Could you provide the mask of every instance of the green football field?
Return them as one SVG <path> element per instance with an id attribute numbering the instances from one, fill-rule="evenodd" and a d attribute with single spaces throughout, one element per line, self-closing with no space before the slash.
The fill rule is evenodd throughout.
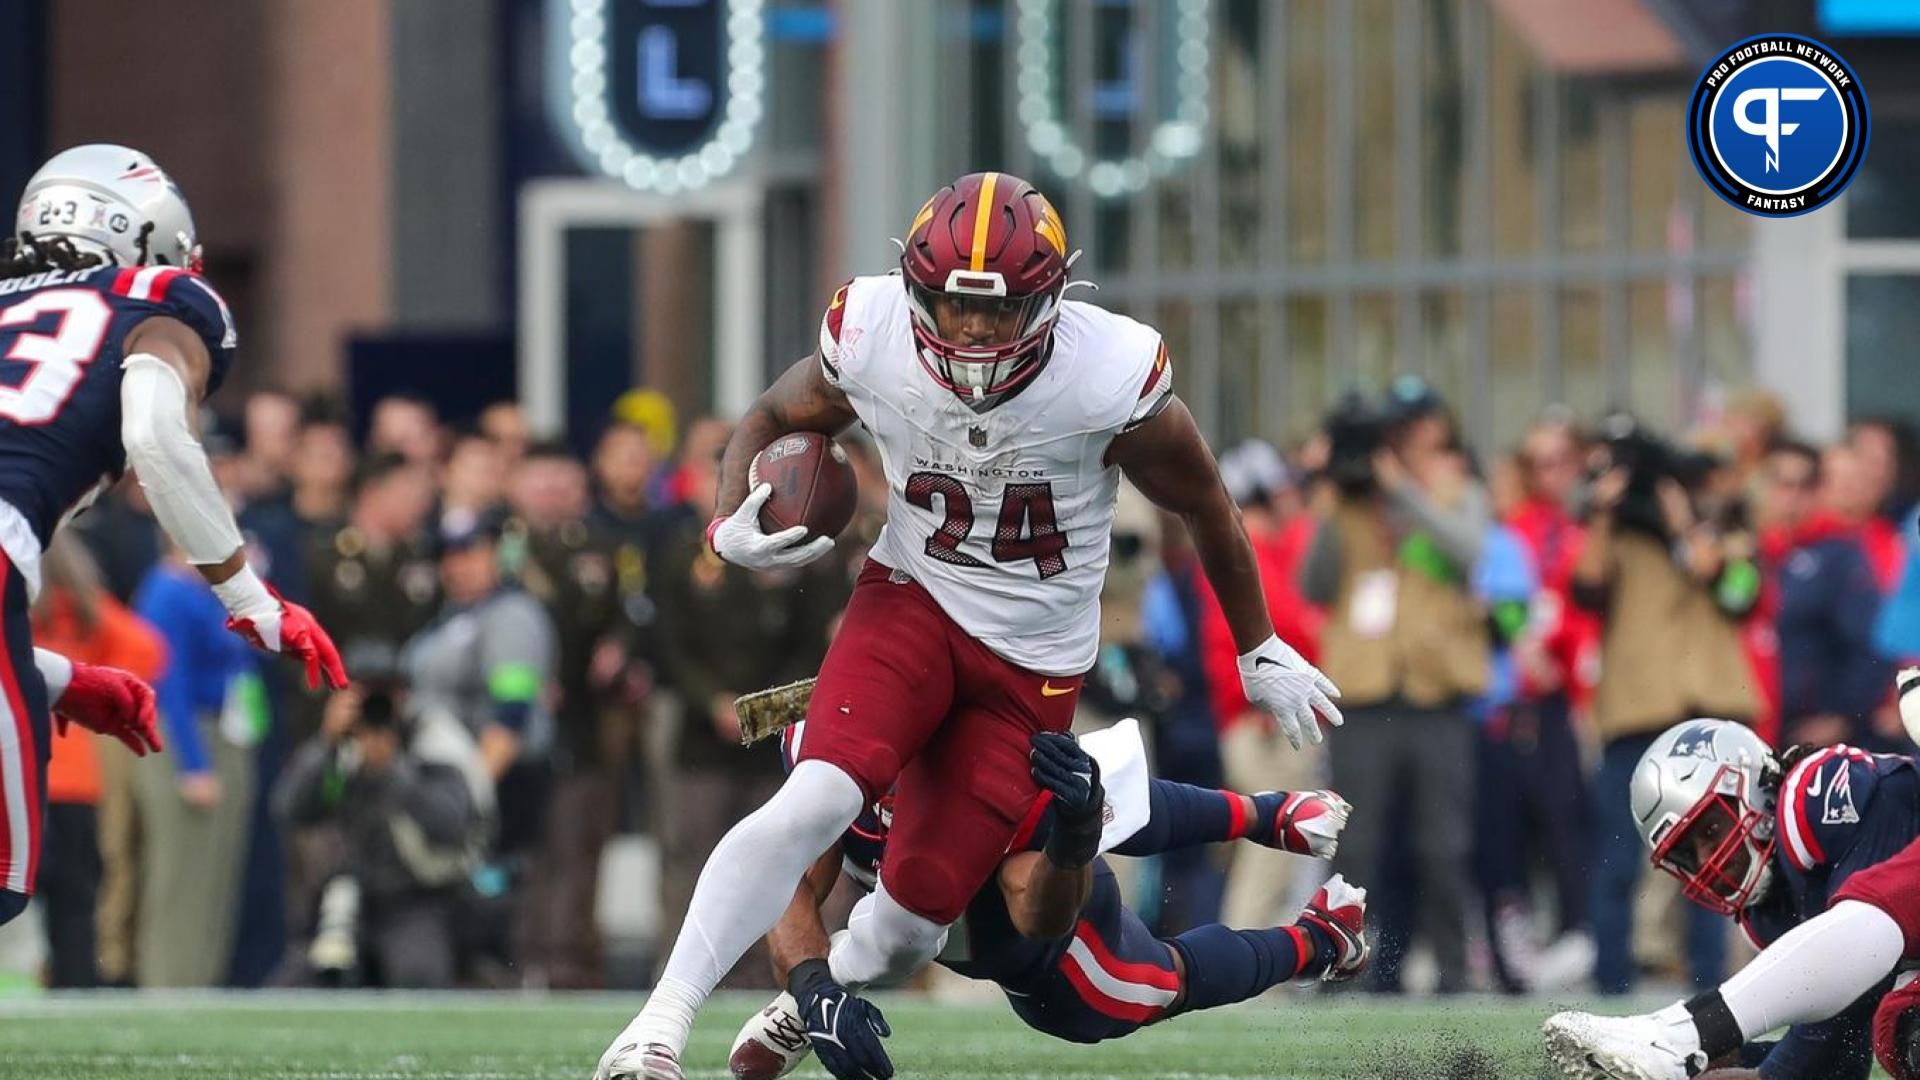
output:
<path id="1" fill-rule="evenodd" d="M 588 1080 L 599 1053 L 630 1016 L 639 999 L 611 995 L 579 997 L 153 994 L 0 998 L 0 1077 L 41 1080 L 277 1078 L 281 1080 L 541 1080 Z M 1029 1031 L 1000 1005 L 943 1006 L 915 997 L 881 998 L 896 1034 L 889 1045 L 901 1077 L 1084 1080 L 1111 1077 L 1474 1080 L 1545 1075 L 1534 1032 L 1552 1006 L 1491 999 L 1393 1003 L 1332 1001 L 1283 993 L 1242 1007 L 1180 1018 L 1121 1041 L 1086 1048 L 1056 1042 Z M 764 997 L 722 996 L 707 1010 L 689 1051 L 689 1077 L 724 1078 L 726 1050 L 741 1021 Z M 813 1080 L 828 1075 L 812 1063 L 795 1075 Z"/>

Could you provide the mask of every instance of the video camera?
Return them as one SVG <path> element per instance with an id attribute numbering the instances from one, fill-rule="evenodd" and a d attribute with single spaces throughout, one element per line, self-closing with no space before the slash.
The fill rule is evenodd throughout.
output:
<path id="1" fill-rule="evenodd" d="M 1345 496 L 1360 496 L 1371 493 L 1377 486 L 1373 460 L 1378 451 L 1387 444 L 1395 423 L 1393 411 L 1355 391 L 1349 391 L 1340 400 L 1326 419 L 1325 426 L 1329 441 L 1329 454 L 1325 474 Z"/>
<path id="2" fill-rule="evenodd" d="M 1672 540 L 1659 499 L 1659 486 L 1663 480 L 1672 480 L 1694 501 L 1718 462 L 1714 455 L 1673 445 L 1626 413 L 1616 413 L 1601 421 L 1598 431 L 1603 460 L 1593 474 L 1595 478 L 1617 467 L 1627 472 L 1627 486 L 1614 513 L 1615 522 L 1623 528 L 1644 533 L 1668 542 Z"/>

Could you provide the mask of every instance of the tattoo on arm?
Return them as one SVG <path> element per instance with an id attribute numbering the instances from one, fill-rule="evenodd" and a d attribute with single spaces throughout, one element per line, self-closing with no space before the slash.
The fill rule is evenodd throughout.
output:
<path id="1" fill-rule="evenodd" d="M 722 458 L 715 514 L 726 515 L 737 509 L 748 493 L 747 480 L 748 466 L 757 453 L 778 436 L 798 431 L 814 431 L 833 436 L 858 419 L 845 394 L 826 381 L 815 353 L 792 365 L 757 399 L 735 427 Z"/>

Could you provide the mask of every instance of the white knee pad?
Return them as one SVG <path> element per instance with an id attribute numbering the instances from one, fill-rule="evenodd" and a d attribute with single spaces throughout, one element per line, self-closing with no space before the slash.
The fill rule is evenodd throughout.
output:
<path id="1" fill-rule="evenodd" d="M 852 990 L 873 985 L 891 985 L 905 981 L 940 954 L 948 937 L 948 929 L 908 910 L 888 895 L 883 884 L 857 904 L 850 915 L 848 929 L 834 936 L 829 962 L 835 980 Z"/>

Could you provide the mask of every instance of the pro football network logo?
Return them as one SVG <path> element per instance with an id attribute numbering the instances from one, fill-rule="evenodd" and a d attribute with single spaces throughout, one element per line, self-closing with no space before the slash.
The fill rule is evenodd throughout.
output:
<path id="1" fill-rule="evenodd" d="M 1810 212 L 1837 197 L 1852 179 L 1868 147 L 1870 128 L 1867 98 L 1854 71 L 1827 46 L 1810 38 L 1789 33 L 1751 37 L 1732 46 L 1707 65 L 1697 84 L 1688 110 L 1688 137 L 1692 158 L 1703 179 L 1721 198 L 1747 212 L 1767 217 L 1788 217 Z"/>

